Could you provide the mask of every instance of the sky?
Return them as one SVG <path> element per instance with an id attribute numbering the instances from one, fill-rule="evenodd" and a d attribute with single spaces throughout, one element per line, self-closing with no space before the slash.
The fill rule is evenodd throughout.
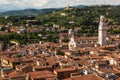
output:
<path id="1" fill-rule="evenodd" d="M 116 5 L 120 5 L 120 0 L 0 0 L 0 11 L 5 10 L 3 11 L 14 10 L 18 10 L 35 8 L 36 9 L 49 8 L 53 8 L 64 7 L 69 5 L 73 6 L 76 5 L 100 5 L 104 4 L 108 5 L 106 4 Z"/>

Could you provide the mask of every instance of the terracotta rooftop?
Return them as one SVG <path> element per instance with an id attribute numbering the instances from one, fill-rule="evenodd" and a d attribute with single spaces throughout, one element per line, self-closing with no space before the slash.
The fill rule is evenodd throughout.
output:
<path id="1" fill-rule="evenodd" d="M 120 74 L 120 71 L 118 70 L 111 69 L 105 68 L 100 68 L 99 70 L 105 73 L 109 73 Z"/>
<path id="2" fill-rule="evenodd" d="M 104 79 L 94 74 L 87 74 L 89 75 L 78 76 L 70 77 L 72 78 L 64 79 L 65 80 L 104 80 Z"/>
<path id="3" fill-rule="evenodd" d="M 15 72 L 11 72 L 8 76 L 10 77 L 8 78 L 14 78 L 25 77 L 26 76 L 23 72 L 17 71 L 13 71 Z"/>
<path id="4" fill-rule="evenodd" d="M 20 58 L 19 58 L 15 56 L 13 57 L 9 57 L 5 56 L 1 58 L 14 62 L 26 62 L 33 61 L 28 58 L 29 57 L 24 56 Z"/>
<path id="5" fill-rule="evenodd" d="M 75 71 L 75 68 L 61 68 L 59 69 L 55 69 L 56 72 L 64 72 L 71 71 Z"/>
<path id="6" fill-rule="evenodd" d="M 31 78 L 36 79 L 46 78 L 55 77 L 55 76 L 52 72 L 48 71 L 38 71 L 36 72 L 31 72 L 27 74 L 29 74 Z"/>
<path id="7" fill-rule="evenodd" d="M 39 69 L 50 68 L 52 68 L 52 66 L 35 66 L 32 68 Z"/>
<path id="8" fill-rule="evenodd" d="M 84 40 L 88 40 L 89 38 L 89 40 L 93 39 L 97 40 L 95 39 L 98 39 L 98 37 L 75 37 L 75 39 Z"/>

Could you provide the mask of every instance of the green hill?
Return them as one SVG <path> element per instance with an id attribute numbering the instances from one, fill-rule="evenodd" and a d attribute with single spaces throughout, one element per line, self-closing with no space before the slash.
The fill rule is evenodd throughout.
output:
<path id="1" fill-rule="evenodd" d="M 108 32 L 107 30 L 108 33 L 116 34 L 120 34 L 120 6 L 103 5 L 101 6 L 88 6 L 81 8 L 72 7 L 68 8 L 59 9 L 51 10 L 50 9 L 43 11 L 45 10 L 39 12 L 38 10 L 28 10 L 29 11 L 29 12 L 27 16 L 15 16 L 11 16 L 7 18 L 3 17 L 0 17 L 0 24 L 3 25 L 3 24 L 7 25 L 8 23 L 12 23 L 13 26 L 18 26 L 18 27 L 22 25 L 23 26 L 27 28 L 36 27 L 36 28 L 40 27 L 41 28 L 42 26 L 42 30 L 40 31 L 40 35 L 41 34 L 47 38 L 42 40 L 45 40 L 43 41 L 58 42 L 59 37 L 59 33 L 63 28 L 64 27 L 65 29 L 72 28 L 76 29 L 75 34 L 78 36 L 88 36 L 86 37 L 92 36 L 96 36 L 98 35 L 98 31 L 99 19 L 100 15 L 105 15 L 106 19 L 106 22 L 109 27 L 107 28 Z M 13 34 L 7 35 L 8 36 L 4 35 L 0 37 L 0 40 L 8 42 L 12 39 L 14 39 L 20 41 L 20 43 L 26 43 L 26 42 L 29 38 L 32 39 L 36 39 L 41 42 L 42 38 L 38 37 L 38 33 L 31 33 L 29 34 L 18 35 Z M 30 23 L 31 25 L 26 27 L 27 21 L 31 20 L 31 16 L 29 16 L 28 15 L 30 15 L 30 12 L 36 14 L 36 16 L 32 16 L 33 17 L 32 19 L 34 22 L 34 20 L 38 22 L 34 23 Z M 53 25 L 59 25 L 61 28 L 62 26 L 61 30 L 59 27 L 58 29 L 56 28 L 53 29 Z M 4 26 L 1 30 L 5 31 L 5 30 Z M 23 12 L 21 12 L 20 10 L 21 14 L 19 12 L 18 14 L 22 15 Z M 39 26 L 34 26 L 34 25 L 38 25 Z M 26 10 L 26 11 L 23 11 L 26 12 L 28 11 Z M 19 38 L 20 36 L 20 40 Z M 23 14 L 24 15 L 25 13 Z"/>
<path id="2" fill-rule="evenodd" d="M 10 11 L 2 12 L 5 10 L 0 10 L 0 16 L 25 16 L 32 15 L 36 16 L 44 14 L 58 10 L 63 9 L 61 8 L 47 8 L 45 9 L 32 9 L 18 10 Z M 74 6 L 72 7 L 78 8 L 82 8 L 86 5 L 80 5 L 76 6 Z"/>
<path id="3" fill-rule="evenodd" d="M 103 5 L 101 6 L 87 6 L 83 8 L 74 8 L 71 10 L 66 10 L 62 9 L 62 10 L 52 12 L 41 16 L 37 16 L 37 20 L 38 18 L 39 22 L 40 20 L 42 25 L 46 25 L 51 26 L 55 24 L 66 27 L 67 28 L 72 28 L 77 27 L 82 29 L 79 32 L 80 35 L 86 34 L 88 36 L 93 36 L 97 35 L 98 32 L 97 32 L 99 21 L 100 14 L 101 15 L 105 15 L 106 19 L 106 21 L 108 24 L 109 25 L 120 25 L 120 6 L 119 6 Z"/>
<path id="4" fill-rule="evenodd" d="M 101 15 L 105 15 L 107 19 L 108 22 L 112 24 L 113 22 L 117 22 L 115 23 L 120 24 L 120 6 L 113 6 L 107 5 L 109 6 L 104 5 L 102 6 L 89 6 L 82 8 L 74 8 L 71 10 L 64 10 L 64 9 L 56 11 L 46 14 L 42 16 L 37 16 L 37 19 L 41 20 L 43 24 L 57 24 L 70 27 L 71 26 L 75 27 L 83 25 L 86 26 L 94 25 L 95 27 L 99 19 L 100 14 Z"/>
<path id="5" fill-rule="evenodd" d="M 25 16 L 30 15 L 34 15 L 35 16 L 40 15 L 51 12 L 56 10 L 58 9 L 51 8 L 49 9 L 39 9 L 41 10 L 33 9 L 27 9 L 23 10 L 13 11 L 2 12 L 1 11 L 0 16 L 24 16 L 27 15 Z"/>

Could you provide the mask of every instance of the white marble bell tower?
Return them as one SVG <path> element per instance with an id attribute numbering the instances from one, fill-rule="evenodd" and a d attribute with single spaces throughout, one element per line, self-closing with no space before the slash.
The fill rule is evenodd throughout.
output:
<path id="1" fill-rule="evenodd" d="M 74 50 L 72 49 L 76 48 L 76 43 L 74 39 L 74 33 L 72 29 L 70 29 L 68 35 L 69 33 L 69 36 L 70 40 L 68 45 L 69 49 L 70 50 Z"/>
<path id="2" fill-rule="evenodd" d="M 106 28 L 105 17 L 104 16 L 100 16 L 100 20 L 98 32 L 98 43 L 101 45 L 99 46 L 104 46 L 106 43 Z"/>

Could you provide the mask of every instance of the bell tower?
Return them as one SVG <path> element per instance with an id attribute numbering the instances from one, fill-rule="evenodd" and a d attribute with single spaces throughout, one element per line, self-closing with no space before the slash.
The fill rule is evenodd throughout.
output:
<path id="1" fill-rule="evenodd" d="M 74 50 L 72 49 L 76 48 L 76 43 L 74 39 L 74 33 L 72 29 L 70 29 L 68 33 L 69 38 L 70 40 L 68 45 L 69 49 L 70 50 Z"/>
<path id="2" fill-rule="evenodd" d="M 104 16 L 100 16 L 100 19 L 98 32 L 98 42 L 100 45 L 101 46 L 107 45 L 106 44 L 106 30 L 105 17 Z"/>

